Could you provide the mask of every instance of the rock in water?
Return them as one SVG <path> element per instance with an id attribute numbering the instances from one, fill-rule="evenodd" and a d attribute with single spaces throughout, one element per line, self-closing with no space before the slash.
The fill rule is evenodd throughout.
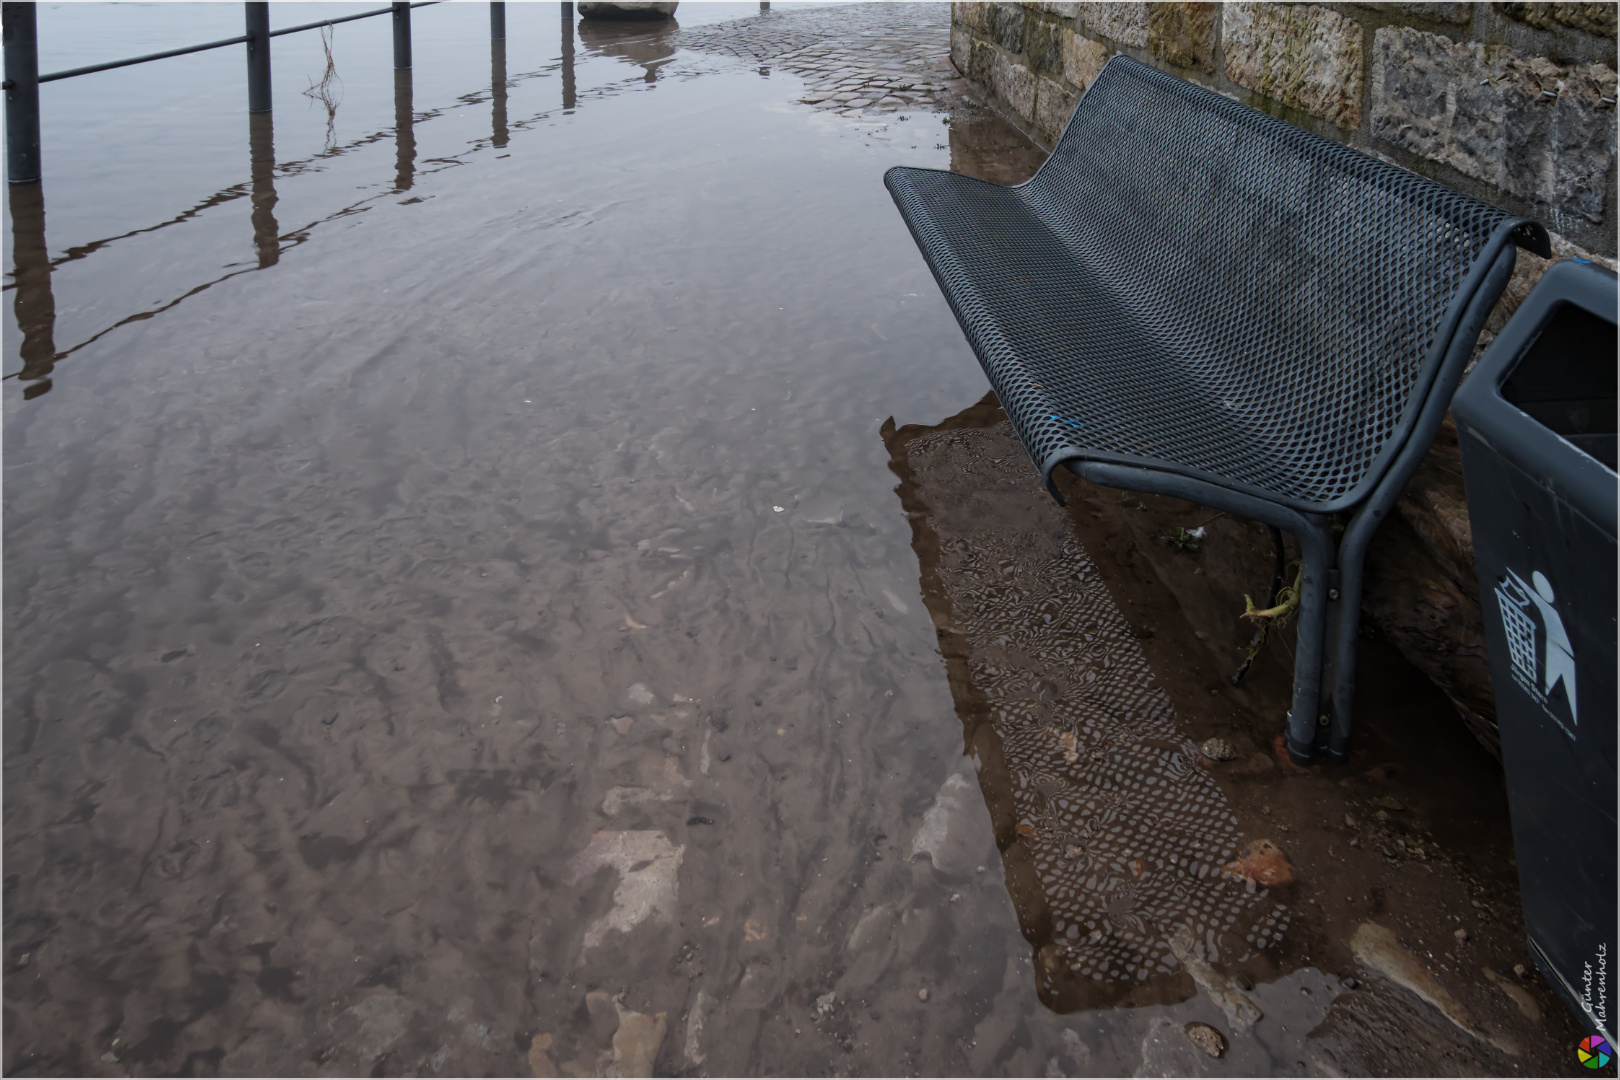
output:
<path id="1" fill-rule="evenodd" d="M 1447 991 L 1417 957 L 1400 945 L 1394 932 L 1370 921 L 1359 926 L 1351 938 L 1351 951 L 1356 960 L 1410 991 L 1438 1011 L 1459 1028 L 1494 1045 L 1512 1057 L 1520 1053 L 1517 1044 L 1502 1035 L 1492 1033 L 1477 1021 L 1462 1004 Z"/>
<path id="2" fill-rule="evenodd" d="M 1245 1032 L 1263 1018 L 1263 1013 L 1249 998 L 1235 988 L 1232 981 L 1199 955 L 1196 936 L 1190 926 L 1183 924 L 1172 936 L 1169 943 L 1172 953 L 1198 985 L 1225 1014 L 1236 1032 Z"/>
<path id="3" fill-rule="evenodd" d="M 1203 743 L 1200 749 L 1203 754 L 1212 761 L 1223 762 L 1231 760 L 1236 756 L 1236 752 L 1232 744 L 1222 738 L 1210 738 Z"/>
<path id="4" fill-rule="evenodd" d="M 653 1066 L 667 1029 L 667 1014 L 645 1015 L 626 1009 L 616 1002 L 619 1026 L 613 1038 L 611 1063 L 605 1075 L 621 1077 L 650 1077 L 654 1075 Z"/>
<path id="5" fill-rule="evenodd" d="M 531 1069 L 532 1075 L 538 1078 L 554 1078 L 561 1076 L 548 1055 L 553 1042 L 553 1035 L 546 1033 L 533 1035 L 528 1053 L 528 1059 Z"/>
<path id="6" fill-rule="evenodd" d="M 677 910 L 678 871 L 685 851 L 684 845 L 673 845 L 661 831 L 624 831 L 598 830 L 587 846 L 571 861 L 569 884 L 578 884 L 603 867 L 611 867 L 619 873 L 619 882 L 613 894 L 613 907 L 607 914 L 596 919 L 585 931 L 583 948 L 588 949 L 600 944 L 609 930 L 625 933 L 649 917 L 664 923 L 674 922 Z"/>
<path id="7" fill-rule="evenodd" d="M 661 19 L 673 17 L 679 3 L 669 2 L 632 2 L 628 0 L 587 0 L 578 5 L 580 15 L 586 19 Z"/>
<path id="8" fill-rule="evenodd" d="M 1262 887 L 1271 887 L 1290 883 L 1293 879 L 1293 870 L 1291 862 L 1281 848 L 1269 840 L 1257 840 L 1241 852 L 1236 860 L 1221 867 L 1223 872 L 1234 877 L 1245 878 Z"/>
<path id="9" fill-rule="evenodd" d="M 1218 1030 L 1205 1023 L 1195 1022 L 1187 1024 L 1185 1029 L 1189 1040 L 1199 1049 L 1211 1057 L 1216 1058 L 1222 1057 L 1226 1049 L 1226 1041 Z"/>

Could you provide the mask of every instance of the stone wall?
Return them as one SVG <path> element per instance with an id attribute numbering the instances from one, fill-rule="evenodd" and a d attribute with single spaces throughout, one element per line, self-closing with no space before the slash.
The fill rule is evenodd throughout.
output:
<path id="1" fill-rule="evenodd" d="M 1110 56 L 1120 52 L 1495 204 L 1541 221 L 1558 235 L 1557 251 L 1611 262 L 1616 253 L 1616 5 L 1611 3 L 957 3 L 952 4 L 952 59 L 957 68 L 1039 143 L 1050 148 L 1084 90 Z M 1521 280 L 1509 307 L 1528 289 Z M 1529 278 L 1543 266 L 1527 266 Z"/>

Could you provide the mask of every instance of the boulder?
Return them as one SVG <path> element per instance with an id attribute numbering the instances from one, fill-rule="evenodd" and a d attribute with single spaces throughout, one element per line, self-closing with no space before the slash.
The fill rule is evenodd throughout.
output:
<path id="1" fill-rule="evenodd" d="M 667 2 L 632 2 L 628 0 L 590 0 L 578 4 L 580 16 L 586 19 L 628 19 L 657 20 L 673 17 L 679 3 Z"/>

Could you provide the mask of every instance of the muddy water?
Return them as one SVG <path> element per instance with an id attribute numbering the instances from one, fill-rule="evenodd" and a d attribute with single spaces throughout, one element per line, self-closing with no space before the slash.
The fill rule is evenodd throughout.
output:
<path id="1" fill-rule="evenodd" d="M 555 5 L 509 5 L 506 47 L 491 49 L 480 5 L 419 9 L 414 73 L 392 73 L 383 21 L 343 25 L 333 44 L 344 95 L 334 114 L 298 93 L 324 62 L 311 34 L 277 39 L 276 114 L 249 125 L 233 50 L 45 86 L 45 185 L 11 192 L 5 426 L 5 1070 L 16 1074 L 923 1073 L 1253 1073 L 1334 1068 L 1302 1043 L 1345 986 L 1304 953 L 1273 965 L 1290 900 L 1201 872 L 1263 833 L 1230 789 L 1202 787 L 1186 828 L 1128 837 L 1118 806 L 1090 805 L 1111 768 L 1156 792 L 1167 775 L 1198 785 L 1184 742 L 1201 719 L 1142 687 L 1165 663 L 1121 638 L 1115 554 L 1059 538 L 1032 473 L 1000 512 L 1030 525 L 1037 558 L 1078 573 L 1115 674 L 1049 636 L 1005 644 L 1049 580 L 1018 566 L 1023 601 L 958 565 L 953 603 L 986 598 L 948 655 L 882 424 L 934 424 L 981 397 L 985 382 L 879 181 L 889 164 L 951 167 L 1004 182 L 1027 176 L 1040 154 L 1012 129 L 968 102 L 851 119 L 795 103 L 804 85 L 789 66 L 680 44 L 694 28 L 747 14 L 780 54 L 808 35 L 849 41 L 847 65 L 944 55 L 946 12 L 931 6 L 753 15 L 753 5 L 682 5 L 681 28 L 563 31 Z M 1249 959 L 1260 1018 L 1219 1062 L 1196 1051 L 1182 1027 L 1197 1020 L 1236 1035 L 1228 1009 L 1169 961 L 1171 924 L 1195 923 L 1194 961 Z M 218 12 L 168 7 L 138 31 L 118 24 L 41 64 L 46 70 L 238 31 Z M 997 764 L 962 722 L 957 662 L 975 664 L 1002 745 L 1035 740 Z M 1107 684 L 1102 706 L 1087 713 L 1045 667 Z M 947 492 L 973 460 L 946 443 L 933 467 Z M 1294 919 L 1282 943 L 1320 940 Z M 273 26 L 319 17 L 288 5 Z"/>

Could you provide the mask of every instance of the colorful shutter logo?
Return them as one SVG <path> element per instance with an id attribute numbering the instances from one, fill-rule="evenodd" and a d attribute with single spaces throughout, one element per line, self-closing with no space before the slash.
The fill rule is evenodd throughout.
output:
<path id="1" fill-rule="evenodd" d="M 1604 1068 L 1612 1060 L 1613 1052 L 1608 1042 L 1600 1036 L 1590 1036 L 1582 1040 L 1577 1049 L 1577 1058 L 1585 1068 L 1594 1070 Z"/>

